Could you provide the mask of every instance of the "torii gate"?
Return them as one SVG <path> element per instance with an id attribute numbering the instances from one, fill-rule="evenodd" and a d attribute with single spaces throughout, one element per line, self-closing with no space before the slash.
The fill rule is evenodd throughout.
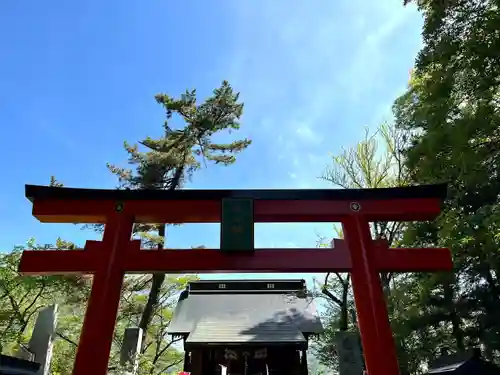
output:
<path id="1" fill-rule="evenodd" d="M 209 190 L 146 191 L 81 189 L 26 185 L 26 195 L 33 203 L 33 215 L 42 222 L 57 223 L 106 223 L 102 241 L 87 241 L 83 250 L 24 251 L 19 268 L 20 272 L 26 275 L 57 274 L 93 274 L 93 285 L 85 317 L 73 371 L 74 375 L 106 375 L 124 273 L 150 273 L 155 272 L 178 273 L 262 272 L 350 272 L 366 366 L 369 375 L 399 375 L 397 358 L 379 273 L 385 271 L 396 272 L 453 270 L 449 249 L 389 249 L 386 242 L 372 240 L 369 221 L 410 221 L 431 220 L 437 216 L 446 193 L 446 185 L 377 189 L 340 190 Z M 333 249 L 253 249 L 253 227 L 255 222 L 342 222 L 345 240 L 336 240 Z M 131 239 L 134 223 L 214 223 L 221 222 L 221 249 L 200 249 L 145 251 L 140 249 L 140 241 Z"/>

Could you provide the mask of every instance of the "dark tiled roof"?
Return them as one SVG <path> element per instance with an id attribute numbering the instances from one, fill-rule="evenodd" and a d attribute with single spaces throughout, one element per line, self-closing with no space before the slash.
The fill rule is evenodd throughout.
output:
<path id="1" fill-rule="evenodd" d="M 189 344 L 211 343 L 214 344 L 251 344 L 274 343 L 306 343 L 305 337 L 295 326 L 288 324 L 283 324 L 272 322 L 267 322 L 254 326 L 252 321 L 243 316 L 241 319 L 236 318 L 229 321 L 217 319 L 202 319 L 197 323 L 195 328 L 189 335 L 186 341 Z"/>
<path id="2" fill-rule="evenodd" d="M 14 357 L 4 355 L 0 355 L 0 374 L 11 375 L 27 375 L 36 374 L 40 368 L 40 364 L 35 362 L 25 360 Z"/>
<path id="3" fill-rule="evenodd" d="M 481 355 L 478 349 L 465 352 L 461 352 L 453 354 L 445 355 L 435 360 L 430 364 L 428 373 L 429 375 L 452 374 L 459 374 L 463 375 L 467 374 L 496 375 L 500 375 L 500 369 L 492 364 L 481 359 Z"/>
<path id="4" fill-rule="evenodd" d="M 273 342 L 300 342 L 305 341 L 303 333 L 321 333 L 323 328 L 311 297 L 299 297 L 296 292 L 291 291 L 287 292 L 234 292 L 226 290 L 220 292 L 183 294 L 176 308 L 168 330 L 169 334 L 190 334 L 187 342 L 195 343 L 208 342 L 240 343 Z"/>
<path id="5" fill-rule="evenodd" d="M 479 358 L 474 352 L 470 351 L 471 352 L 462 352 L 444 355 L 432 361 L 429 367 L 430 369 L 429 373 L 442 371 L 446 371 L 443 369 L 447 369 L 447 371 L 451 371 L 459 367 L 468 361 L 475 357 Z"/>

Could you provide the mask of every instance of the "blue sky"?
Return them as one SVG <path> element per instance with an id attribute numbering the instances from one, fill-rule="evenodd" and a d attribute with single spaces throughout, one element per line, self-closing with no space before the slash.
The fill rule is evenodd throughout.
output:
<path id="1" fill-rule="evenodd" d="M 246 106 L 240 135 L 250 137 L 254 142 L 233 167 L 210 167 L 195 176 L 190 188 L 316 188 L 329 186 L 317 178 L 330 161 L 328 155 L 356 143 L 363 135 L 364 127 L 373 127 L 390 118 L 390 105 L 405 88 L 414 59 L 420 47 L 421 17 L 413 7 L 402 7 L 402 0 L 340 0 L 336 1 L 262 0 L 170 1 L 165 0 L 53 1 L 18 0 L 0 2 L 0 123 L 6 171 L 1 175 L 0 220 L 2 231 L 0 249 L 6 251 L 34 236 L 40 243 L 53 243 L 58 236 L 82 244 L 96 235 L 72 225 L 41 224 L 31 217 L 31 206 L 24 196 L 24 184 L 47 184 L 51 175 L 70 187 L 114 188 L 117 180 L 105 169 L 106 162 L 126 164 L 123 140 L 134 141 L 161 134 L 164 113 L 152 98 L 158 91 L 176 95 L 188 88 L 197 88 L 200 97 L 205 97 L 226 78 L 239 91 Z M 333 236 L 332 225 L 314 224 L 257 225 L 256 244 L 260 247 L 314 247 L 318 235 Z M 185 248 L 194 245 L 219 246 L 218 225 L 186 225 L 169 231 L 168 246 Z"/>

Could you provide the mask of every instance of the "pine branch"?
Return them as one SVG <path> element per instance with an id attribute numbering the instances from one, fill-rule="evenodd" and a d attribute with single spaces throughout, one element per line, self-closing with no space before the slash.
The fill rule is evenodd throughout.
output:
<path id="1" fill-rule="evenodd" d="M 232 165 L 236 160 L 235 155 L 248 147 L 251 143 L 249 139 L 237 140 L 224 144 L 215 143 L 212 138 L 221 131 L 240 129 L 239 119 L 243 112 L 243 104 L 239 102 L 239 94 L 234 92 L 228 82 L 224 81 L 220 87 L 214 90 L 212 95 L 201 104 L 197 104 L 196 90 L 188 90 L 177 99 L 166 94 L 156 94 L 155 101 L 162 106 L 166 114 L 166 120 L 163 125 L 164 135 L 155 139 L 148 137 L 134 145 L 123 143 L 128 156 L 128 161 L 132 169 L 118 167 L 112 164 L 107 165 L 109 170 L 119 178 L 119 188 L 136 189 L 150 189 L 173 190 L 181 188 L 203 164 L 208 167 L 209 161 L 213 164 Z M 155 307 L 161 304 L 160 291 L 165 280 L 165 274 L 154 274 L 147 302 L 139 322 L 139 327 L 143 329 L 145 335 L 152 319 Z M 155 245 L 159 252 L 164 248 L 166 223 L 158 226 L 142 224 L 135 226 L 134 233 L 147 241 L 150 246 Z M 172 129 L 167 122 L 175 115 L 180 117 L 184 125 L 177 129 Z M 143 350 L 147 347 L 145 337 Z"/>

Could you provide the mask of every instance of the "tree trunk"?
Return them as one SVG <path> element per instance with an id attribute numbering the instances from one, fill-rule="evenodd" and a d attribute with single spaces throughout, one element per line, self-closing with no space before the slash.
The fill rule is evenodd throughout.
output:
<path id="1" fill-rule="evenodd" d="M 453 337 L 455 338 L 458 351 L 464 351 L 465 349 L 464 340 L 464 336 L 460 326 L 460 319 L 454 310 L 451 315 L 452 331 Z"/>
<path id="2" fill-rule="evenodd" d="M 452 286 L 455 280 L 450 280 L 450 283 L 446 283 L 443 285 L 444 289 L 444 293 L 446 306 L 450 312 L 450 321 L 452 325 L 452 334 L 456 342 L 457 350 L 461 351 L 465 350 L 464 340 L 464 336 L 463 332 L 461 328 L 461 321 L 456 309 L 456 305 L 454 299 L 454 291 Z"/>
<path id="3" fill-rule="evenodd" d="M 144 349 L 145 345 L 147 334 L 147 329 L 151 321 L 153 316 L 154 308 L 158 305 L 159 301 L 159 297 L 161 288 L 166 277 L 165 273 L 154 273 L 152 278 L 152 282 L 151 289 L 149 294 L 147 303 L 145 307 L 139 324 L 139 328 L 143 329 L 142 346 Z M 158 235 L 164 239 L 166 233 L 166 225 L 162 224 L 158 230 Z M 164 249 L 164 241 L 163 239 L 163 243 L 159 243 L 158 246 L 157 251 L 160 251 Z"/>
<path id="4" fill-rule="evenodd" d="M 153 273 L 152 284 L 147 303 L 140 320 L 139 326 L 143 331 L 142 347 L 145 348 L 147 333 L 147 329 L 153 317 L 154 308 L 158 305 L 161 288 L 166 277 L 165 273 Z M 179 166 L 175 171 L 168 190 L 174 190 L 179 187 L 185 170 L 184 166 Z M 161 224 L 158 229 L 158 234 L 163 240 L 158 244 L 157 251 L 160 251 L 164 249 L 166 232 L 166 224 Z M 186 160 L 186 154 L 183 159 Z"/>
<path id="5" fill-rule="evenodd" d="M 340 314 L 339 330 L 342 331 L 347 331 L 348 329 L 348 298 L 349 284 L 343 286 L 342 300 L 342 304 Z"/>

